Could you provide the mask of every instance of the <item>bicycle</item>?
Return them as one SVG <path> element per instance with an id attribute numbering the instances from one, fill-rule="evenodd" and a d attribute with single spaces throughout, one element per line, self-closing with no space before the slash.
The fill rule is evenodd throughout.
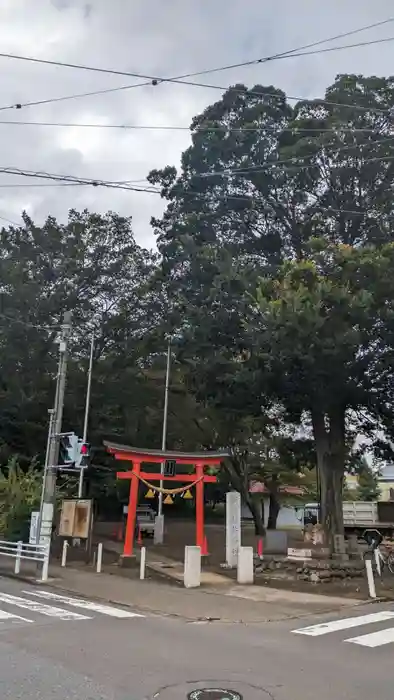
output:
<path id="1" fill-rule="evenodd" d="M 388 548 L 382 549 L 381 545 L 383 541 L 383 535 L 377 530 L 367 530 L 362 534 L 369 547 L 363 556 L 364 560 L 370 556 L 371 556 L 372 567 L 375 572 L 381 577 L 385 568 L 387 568 L 392 575 L 394 575 L 394 550 Z"/>

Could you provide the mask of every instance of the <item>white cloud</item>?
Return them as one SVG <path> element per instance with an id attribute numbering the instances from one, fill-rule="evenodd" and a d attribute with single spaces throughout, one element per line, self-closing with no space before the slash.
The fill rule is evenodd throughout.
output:
<path id="1" fill-rule="evenodd" d="M 324 4 L 311 0 L 278 0 L 274 3 L 265 3 L 260 0 L 216 0 L 210 3 L 197 0 L 90 0 L 39 0 L 3 0 L 0 9 L 0 40 L 3 52 L 155 75 L 171 76 L 276 53 L 389 17 L 391 8 L 390 0 L 358 0 L 355 13 L 355 0 L 334 0 Z M 178 163 L 181 152 L 189 145 L 188 132 L 40 127 L 0 125 L 1 165 L 108 180 L 138 180 L 145 177 L 151 168 Z M 116 124 L 189 125 L 192 117 L 220 96 L 220 91 L 170 84 L 161 84 L 81 99 L 0 112 L 0 119 Z M 289 95 L 311 97 L 322 93 L 338 73 L 389 74 L 392 61 L 392 43 L 301 58 L 288 59 L 207 76 L 203 80 L 224 86 L 236 82 L 271 84 L 284 89 Z M 16 220 L 24 206 L 39 221 L 49 213 L 64 219 L 69 208 L 112 209 L 133 217 L 137 239 L 149 245 L 154 244 L 149 225 L 150 216 L 159 214 L 163 206 L 157 195 L 80 187 L 25 187 L 0 189 L 0 215 Z M 132 84 L 136 79 L 24 62 L 0 57 L 1 81 L 0 106 Z M 348 39 L 348 43 L 394 35 L 394 23 Z M 33 181 L 0 174 L 0 184 L 28 184 Z"/>

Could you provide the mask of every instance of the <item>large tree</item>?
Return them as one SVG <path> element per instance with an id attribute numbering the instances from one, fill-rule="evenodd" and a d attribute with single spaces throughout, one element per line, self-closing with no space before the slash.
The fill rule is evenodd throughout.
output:
<path id="1" fill-rule="evenodd" d="M 240 84 L 228 90 L 221 99 L 195 118 L 191 126 L 192 145 L 183 155 L 179 173 L 172 166 L 149 174 L 150 183 L 159 185 L 168 205 L 163 217 L 152 221 L 162 256 L 161 285 L 165 286 L 171 307 L 171 321 L 182 337 L 182 358 L 191 388 L 200 400 L 225 412 L 229 424 L 251 426 L 252 436 L 264 430 L 282 406 L 285 420 L 293 421 L 311 408 L 300 396 L 292 398 L 293 407 L 290 413 L 283 394 L 259 383 L 259 371 L 248 368 L 242 360 L 259 351 L 258 338 L 252 348 L 245 328 L 252 326 L 256 318 L 250 302 L 261 276 L 275 279 L 284 263 L 305 260 L 310 254 L 310 242 L 317 237 L 334 245 L 341 243 L 358 247 L 370 244 L 381 245 L 390 240 L 393 220 L 393 186 L 394 134 L 389 115 L 394 103 L 394 88 L 391 80 L 340 75 L 322 100 L 304 101 L 291 107 L 283 92 L 272 87 L 255 86 L 251 91 Z M 379 422 L 385 421 L 384 410 L 375 406 L 363 428 L 373 431 Z M 344 468 L 350 437 L 343 422 L 338 421 L 337 431 L 344 435 L 346 450 L 336 456 Z M 365 371 L 383 382 L 382 359 L 371 363 Z M 336 515 L 327 527 L 341 529 L 338 495 Z M 341 493 L 340 478 L 327 489 Z M 245 444 L 246 436 L 237 432 L 237 442 Z M 320 428 L 321 436 L 327 427 L 324 423 Z"/>
<path id="2" fill-rule="evenodd" d="M 104 215 L 71 211 L 67 223 L 62 224 L 50 216 L 41 227 L 24 214 L 22 226 L 3 228 L 0 233 L 0 271 L 1 287 L 0 332 L 0 435 L 2 458 L 5 462 L 10 454 L 19 454 L 23 464 L 44 451 L 47 426 L 47 411 L 53 404 L 57 357 L 56 340 L 64 311 L 71 310 L 73 327 L 70 343 L 70 355 L 64 423 L 67 430 L 82 430 L 87 365 L 91 332 L 96 334 L 93 398 L 96 403 L 91 416 L 99 414 L 92 422 L 103 431 L 125 429 L 123 411 L 136 385 L 139 368 L 137 362 L 141 354 L 136 351 L 144 336 L 155 323 L 156 305 L 148 290 L 148 282 L 155 264 L 155 256 L 139 247 L 134 240 L 130 220 L 110 212 Z M 121 407 L 115 416 L 111 415 L 109 397 L 116 395 Z M 109 407 L 104 420 L 107 393 Z"/>
<path id="3" fill-rule="evenodd" d="M 393 385 L 394 379 L 394 283 L 392 272 L 394 261 L 394 244 L 387 244 L 379 248 L 327 244 L 320 239 L 312 245 L 309 257 L 299 261 L 285 262 L 274 279 L 267 278 L 261 282 L 257 297 L 257 315 L 250 329 L 250 356 L 245 365 L 250 365 L 262 394 L 269 394 L 283 405 L 289 416 L 309 419 L 314 440 L 320 477 L 322 520 L 330 536 L 343 533 L 342 496 L 345 466 L 350 460 L 349 437 L 358 433 L 368 434 L 372 426 L 383 426 L 394 419 Z"/>

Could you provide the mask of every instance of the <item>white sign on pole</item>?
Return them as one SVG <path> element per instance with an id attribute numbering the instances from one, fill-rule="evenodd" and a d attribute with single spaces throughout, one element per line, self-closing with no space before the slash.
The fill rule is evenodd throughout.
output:
<path id="1" fill-rule="evenodd" d="M 36 544 L 37 538 L 37 531 L 39 516 L 39 512 L 34 510 L 31 514 L 30 524 L 29 539 L 29 543 L 32 544 Z"/>
<path id="2" fill-rule="evenodd" d="M 53 509 L 54 510 L 53 504 L 48 503 L 44 503 L 43 507 L 40 537 L 40 544 L 44 545 L 48 545 L 51 543 L 52 535 Z"/>
<path id="3" fill-rule="evenodd" d="M 239 548 L 241 544 L 241 498 L 239 492 L 228 492 L 226 495 L 226 565 L 232 568 L 237 566 Z"/>
<path id="4" fill-rule="evenodd" d="M 35 545 L 37 542 L 37 531 L 39 523 L 39 511 L 32 511 L 30 519 L 29 543 Z M 44 514 L 43 519 L 41 525 L 41 530 L 39 544 L 41 545 L 45 545 L 49 544 L 51 540 L 51 535 L 52 525 L 47 519 L 44 523 Z M 48 509 L 45 512 L 48 517 Z"/>

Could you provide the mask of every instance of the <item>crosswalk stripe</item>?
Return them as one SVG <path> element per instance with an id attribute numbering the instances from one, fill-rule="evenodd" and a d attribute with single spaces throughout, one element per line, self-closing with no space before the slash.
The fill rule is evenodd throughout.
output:
<path id="1" fill-rule="evenodd" d="M 22 622 L 32 623 L 33 621 L 29 619 L 10 613 L 2 610 L 0 610 L 0 621 L 11 620 L 12 622 L 19 621 L 17 622 L 24 621 Z"/>
<path id="2" fill-rule="evenodd" d="M 0 593 L 0 601 L 18 607 L 26 609 L 33 612 L 37 612 L 44 615 L 64 620 L 83 620 L 90 619 L 92 618 L 74 612 L 70 612 L 60 608 L 44 604 L 33 600 L 11 595 L 9 594 Z"/>
<path id="3" fill-rule="evenodd" d="M 390 611 L 382 611 L 376 613 L 332 621 L 294 630 L 292 632 L 296 634 L 311 636 L 319 636 L 334 632 L 348 629 L 364 625 L 386 621 L 394 618 L 394 612 Z"/>
<path id="4" fill-rule="evenodd" d="M 44 599 L 57 601 L 69 606 L 80 608 L 90 611 L 96 612 L 113 617 L 126 619 L 125 618 L 145 617 L 143 615 L 115 607 L 76 598 L 69 597 L 57 594 L 47 591 L 23 591 L 24 594 L 31 595 Z"/>
<path id="5" fill-rule="evenodd" d="M 360 636 L 345 640 L 346 642 L 368 647 L 377 647 L 394 642 L 394 628 L 388 628 L 380 631 Z"/>

